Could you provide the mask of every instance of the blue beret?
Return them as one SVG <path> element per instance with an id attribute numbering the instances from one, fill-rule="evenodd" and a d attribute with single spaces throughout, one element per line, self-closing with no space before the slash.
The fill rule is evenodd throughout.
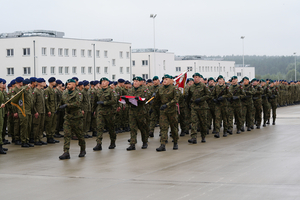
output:
<path id="1" fill-rule="evenodd" d="M 83 84 L 83 82 L 81 80 L 79 83 L 78 81 L 78 86 L 84 85 Z M 74 80 L 74 79 L 73 78 L 73 80 Z"/>
<path id="2" fill-rule="evenodd" d="M 56 81 L 55 77 L 50 77 L 48 80 L 49 83 L 55 82 Z"/>
<path id="3" fill-rule="evenodd" d="M 96 85 L 100 83 L 98 82 L 100 81 L 96 80 L 94 81 L 94 85 Z"/>
<path id="4" fill-rule="evenodd" d="M 129 84 L 131 83 L 127 80 L 126 79 L 125 84 Z"/>
<path id="5" fill-rule="evenodd" d="M 56 84 L 62 84 L 62 81 L 58 79 L 57 81 L 56 79 Z"/>
<path id="6" fill-rule="evenodd" d="M 152 83 L 153 82 L 152 79 L 148 79 L 146 82 L 148 83 Z"/>
<path id="7" fill-rule="evenodd" d="M 39 84 L 40 83 L 44 82 L 43 78 L 39 78 L 36 80 Z"/>
<path id="8" fill-rule="evenodd" d="M 3 84 L 6 84 L 6 80 L 4 78 L 3 80 Z"/>
<path id="9" fill-rule="evenodd" d="M 32 82 L 36 82 L 37 80 L 37 78 L 35 77 L 31 77 L 30 80 Z"/>
<path id="10" fill-rule="evenodd" d="M 94 81 L 90 81 L 90 85 L 94 85 Z"/>
<path id="11" fill-rule="evenodd" d="M 109 81 L 109 85 L 113 84 L 115 82 Z"/>
<path id="12" fill-rule="evenodd" d="M 12 85 L 16 84 L 15 78 L 14 80 L 13 80 L 9 83 Z"/>
<path id="13" fill-rule="evenodd" d="M 76 77 L 71 78 L 76 81 L 80 80 Z"/>
<path id="14" fill-rule="evenodd" d="M 18 83 L 20 83 L 24 81 L 24 78 L 22 77 L 18 77 L 14 80 Z"/>
<path id="15" fill-rule="evenodd" d="M 8 87 L 12 87 L 10 83 L 9 82 Z"/>
<path id="16" fill-rule="evenodd" d="M 3 81 L 2 77 L 1 79 L 0 77 L 0 83 L 4 82 Z"/>
<path id="17" fill-rule="evenodd" d="M 114 85 L 118 85 L 117 84 L 116 80 L 115 82 L 113 82 Z"/>
<path id="18" fill-rule="evenodd" d="M 125 81 L 125 80 L 121 78 L 119 79 L 118 80 L 119 83 L 124 83 Z"/>
<path id="19" fill-rule="evenodd" d="M 89 85 L 89 81 L 84 81 L 83 84 L 85 86 Z"/>
<path id="20" fill-rule="evenodd" d="M 25 84 L 26 85 L 31 83 L 30 80 L 31 79 L 25 79 L 24 81 L 23 79 L 23 84 Z"/>

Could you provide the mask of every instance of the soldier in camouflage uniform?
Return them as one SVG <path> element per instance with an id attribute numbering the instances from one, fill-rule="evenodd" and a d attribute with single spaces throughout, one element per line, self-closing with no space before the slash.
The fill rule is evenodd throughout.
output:
<path id="1" fill-rule="evenodd" d="M 230 98 L 230 103 L 228 115 L 229 120 L 229 126 L 228 124 L 229 130 L 229 134 L 232 134 L 233 124 L 233 116 L 234 116 L 237 126 L 237 133 L 238 135 L 241 131 L 243 125 L 243 121 L 241 115 L 242 107 L 241 98 L 242 100 L 245 96 L 245 93 L 242 86 L 237 84 L 238 81 L 237 76 L 233 76 L 232 79 L 231 86 L 230 84 L 229 90 L 232 95 L 232 98 Z"/>
<path id="2" fill-rule="evenodd" d="M 88 115 L 90 115 L 91 110 L 90 106 L 90 102 L 88 94 L 88 89 L 84 88 L 90 83 L 87 81 L 82 81 L 84 82 L 79 82 L 78 84 L 80 92 L 82 95 L 82 106 L 81 110 L 83 111 L 83 134 L 85 138 L 89 138 L 93 137 L 89 135 L 88 134 L 89 127 L 87 125 L 88 121 Z"/>
<path id="3" fill-rule="evenodd" d="M 3 142 L 4 146 L 6 144 L 10 144 L 10 142 L 9 141 L 5 139 L 6 133 L 6 129 L 8 125 L 8 107 L 6 106 L 2 109 L 4 109 L 4 118 L 3 127 L 2 134 Z M 6 87 L 6 80 L 4 79 L 2 79 L 3 87 L 1 89 L 4 96 L 4 100 L 6 103 L 9 99 L 8 92 L 7 94 Z"/>
<path id="4" fill-rule="evenodd" d="M 129 130 L 128 129 L 127 127 L 124 131 L 125 127 L 123 118 L 125 117 L 125 106 L 118 102 L 117 101 L 118 108 L 117 106 L 116 121 L 116 132 L 118 133 Z M 114 89 L 117 94 L 117 100 L 119 100 L 120 96 L 122 96 L 126 95 L 126 91 L 124 87 L 125 80 L 123 79 L 118 79 L 118 83 Z"/>
<path id="5" fill-rule="evenodd" d="M 207 115 L 207 122 L 209 130 L 211 129 L 212 124 L 213 122 L 213 132 L 214 134 L 216 129 L 215 126 L 215 103 L 212 98 L 209 98 L 207 101 L 209 109 L 208 108 Z M 211 93 L 214 89 L 215 85 L 215 81 L 211 76 L 208 80 L 208 88 L 210 92 Z"/>
<path id="6" fill-rule="evenodd" d="M 174 144 L 173 146 L 173 150 L 177 150 L 178 148 L 178 109 L 177 105 L 179 98 L 180 92 L 178 88 L 173 85 L 172 84 L 173 81 L 171 76 L 167 74 L 165 74 L 163 80 L 163 86 L 159 87 L 159 88 L 153 103 L 155 104 L 159 104 L 161 105 L 160 110 L 160 118 L 159 125 L 160 123 L 161 140 L 160 138 L 161 146 L 155 150 L 159 152 L 162 151 L 166 151 L 165 145 L 168 138 L 168 132 L 169 126 L 171 127 L 171 131 Z"/>
<path id="7" fill-rule="evenodd" d="M 222 75 L 219 75 L 218 79 L 217 77 L 218 86 L 217 84 L 211 94 L 214 101 L 216 102 L 215 107 L 215 112 L 216 120 L 215 118 L 216 126 L 216 134 L 213 136 L 219 139 L 220 125 L 223 120 L 223 137 L 227 137 L 227 128 L 228 130 L 227 121 L 228 114 L 227 107 L 227 99 L 232 97 L 232 95 L 229 90 L 229 88 L 225 83 L 224 79 Z"/>
<path id="8" fill-rule="evenodd" d="M 115 115 L 115 111 L 114 113 L 117 95 L 116 92 L 108 87 L 109 81 L 107 78 L 104 77 L 100 79 L 101 87 L 96 93 L 94 97 L 94 102 L 93 104 L 94 106 L 92 110 L 94 111 L 97 117 L 97 133 L 98 133 L 96 141 L 97 141 L 97 145 L 93 148 L 94 151 L 98 151 L 102 150 L 102 143 L 104 127 L 106 126 L 108 128 L 111 142 L 109 149 L 114 149 L 116 146 L 116 133 L 114 129 Z"/>
<path id="9" fill-rule="evenodd" d="M 142 149 L 146 149 L 148 146 L 148 139 L 149 135 L 147 131 L 146 115 L 148 114 L 145 108 L 145 104 L 149 98 L 150 96 L 150 92 L 143 87 L 141 82 L 142 78 L 140 77 L 136 77 L 134 78 L 133 79 L 133 86 L 128 92 L 128 96 L 135 96 L 134 100 L 132 99 L 127 99 L 126 97 L 122 96 L 121 98 L 126 101 L 126 103 L 130 105 L 129 112 L 129 116 L 130 130 L 131 128 L 130 134 L 131 138 L 130 139 L 130 145 L 127 149 L 128 151 L 135 150 L 135 145 L 137 142 L 137 133 L 138 129 L 140 129 L 142 138 L 143 146 L 142 144 Z M 135 102 L 136 100 L 137 104 L 135 105 L 134 101 Z M 145 97 L 144 101 L 141 100 Z"/>
<path id="10" fill-rule="evenodd" d="M 2 134 L 3 136 L 2 132 L 3 128 L 2 129 L 3 124 L 5 108 L 5 104 L 4 106 L 5 101 L 4 96 L 2 92 L 3 86 L 3 79 L 0 78 L 0 89 L 1 87 L 0 96 L 0 106 L 1 104 L 0 113 L 0 154 L 6 154 L 7 149 L 5 148 L 3 148 L 3 141 Z"/>
<path id="11" fill-rule="evenodd" d="M 60 129 L 62 129 L 63 123 L 64 112 L 58 109 L 56 114 L 56 126 L 55 133 L 54 137 L 56 138 L 60 138 L 64 136 L 59 133 Z M 61 102 L 62 94 L 63 93 L 62 88 L 62 81 L 60 80 L 56 80 L 56 88 L 54 89 L 55 91 L 57 101 L 57 105 Z"/>
<path id="12" fill-rule="evenodd" d="M 149 114 L 150 112 L 150 122 L 149 133 L 149 137 L 154 137 L 154 130 L 156 125 L 159 120 L 160 106 L 159 104 L 153 104 L 154 100 L 153 100 L 149 103 L 150 105 L 150 109 Z M 159 76 L 154 76 L 152 80 L 153 81 L 153 85 L 150 87 L 149 88 L 150 93 L 151 97 L 155 97 L 156 94 L 160 86 L 160 81 L 158 77 Z"/>
<path id="13" fill-rule="evenodd" d="M 252 115 L 254 118 L 256 123 L 257 129 L 260 129 L 262 118 L 262 99 L 261 95 L 263 94 L 263 90 L 261 86 L 257 83 L 259 83 L 257 79 L 255 77 L 252 81 L 253 89 L 254 87 L 253 99 L 253 103 L 254 107 Z"/>
<path id="14" fill-rule="evenodd" d="M 185 111 L 186 115 L 186 119 L 185 117 L 186 123 L 189 127 L 190 130 L 191 128 L 191 102 L 187 102 L 185 98 L 186 104 Z M 193 78 L 189 78 L 187 81 L 187 84 L 184 89 L 184 90 L 185 95 L 188 90 L 188 88 L 194 84 L 194 80 Z M 189 130 L 188 132 L 185 133 L 188 134 L 189 134 Z"/>
<path id="15" fill-rule="evenodd" d="M 80 152 L 79 157 L 84 157 L 86 153 L 85 148 L 86 150 L 86 145 L 85 140 L 83 134 L 83 114 L 81 110 L 81 106 L 82 96 L 77 90 L 75 90 L 76 86 L 76 82 L 72 79 L 67 80 L 67 90 L 63 92 L 60 109 L 65 109 L 64 131 L 64 148 L 63 146 L 64 153 L 58 158 L 62 160 L 65 159 L 70 159 L 69 148 L 70 150 L 70 142 L 72 134 L 73 133 L 77 136 L 78 140 L 78 143 L 80 147 Z"/>
<path id="16" fill-rule="evenodd" d="M 191 139 L 188 140 L 189 143 L 196 144 L 197 142 L 197 130 L 200 125 L 200 129 L 202 140 L 201 142 L 206 142 L 205 139 L 207 128 L 207 112 L 209 109 L 208 105 L 206 101 L 211 97 L 210 92 L 208 88 L 205 84 L 201 82 L 202 76 L 198 73 L 193 74 L 194 84 L 189 87 L 186 93 L 186 100 L 191 103 L 190 108 L 191 106 L 191 118 L 192 122 Z"/>
<path id="17" fill-rule="evenodd" d="M 252 85 L 250 84 L 249 83 L 249 79 L 248 77 L 244 77 L 243 80 L 243 85 L 246 96 L 243 98 L 242 99 L 242 115 L 243 125 L 246 121 L 247 129 L 247 131 L 251 131 L 251 128 L 249 127 L 253 126 L 253 120 L 252 116 L 253 104 L 252 96 L 254 92 L 254 89 Z M 244 131 L 244 125 L 241 130 L 242 131 Z"/>
<path id="18" fill-rule="evenodd" d="M 98 82 L 100 81 L 92 81 L 91 86 L 91 90 L 90 88 L 89 92 L 91 103 L 91 110 L 92 108 L 93 109 L 95 105 L 94 104 L 94 99 L 96 95 L 97 90 L 98 90 L 96 85 L 100 84 Z M 96 121 L 97 117 L 95 113 L 95 116 L 93 110 L 92 109 L 91 119 L 91 129 L 93 132 L 93 136 L 97 136 L 97 125 Z"/>
<path id="19" fill-rule="evenodd" d="M 11 135 L 12 139 L 12 143 L 15 143 L 14 126 L 14 114 L 12 106 L 9 102 L 6 107 L 8 108 L 8 135 Z M 13 96 L 12 94 L 12 90 L 13 92 L 16 83 L 15 80 L 12 80 L 9 85 L 11 86 L 8 91 L 8 97 L 9 99 Z"/>
<path id="20" fill-rule="evenodd" d="M 272 111 L 273 125 L 275 125 L 276 116 L 277 102 L 278 93 L 278 89 L 274 84 L 272 80 L 270 80 L 270 88 L 271 94 L 269 98 L 269 100 L 271 107 Z"/>
<path id="21" fill-rule="evenodd" d="M 269 119 L 270 119 L 270 104 L 268 100 L 271 95 L 271 91 L 270 91 L 269 87 L 264 79 L 259 80 L 261 81 L 261 86 L 263 91 L 262 95 L 262 99 L 263 115 L 263 127 L 266 127 L 266 124 Z"/>

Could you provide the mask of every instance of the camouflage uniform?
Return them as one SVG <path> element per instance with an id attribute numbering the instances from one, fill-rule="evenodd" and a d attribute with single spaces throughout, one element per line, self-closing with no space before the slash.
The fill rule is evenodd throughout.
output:
<path id="1" fill-rule="evenodd" d="M 118 108 L 121 108 L 117 111 L 116 116 L 115 127 L 118 131 L 122 131 L 121 130 L 122 127 L 124 130 L 125 124 L 123 119 L 125 115 L 125 106 L 122 104 L 118 102 L 117 102 Z M 117 99 L 116 97 L 117 101 L 118 101 L 120 97 L 121 96 L 122 96 L 126 95 L 126 91 L 125 88 L 118 86 L 116 86 L 115 91 L 117 94 Z"/>
<path id="2" fill-rule="evenodd" d="M 215 131 L 215 107 L 215 103 L 212 98 L 209 98 L 207 101 L 209 109 L 208 108 L 207 115 L 207 121 L 208 127 L 210 130 L 213 122 L 213 131 Z M 212 92 L 214 88 L 214 86 L 208 86 L 209 91 Z"/>
<path id="3" fill-rule="evenodd" d="M 35 143 L 41 141 L 41 136 L 44 130 L 45 111 L 45 106 L 44 91 L 41 89 L 35 88 L 33 92 L 33 108 L 34 114 L 37 113 L 40 115 L 36 118 L 37 117 L 33 116 L 33 129 Z"/>
<path id="4" fill-rule="evenodd" d="M 0 108 L 0 132 L 1 130 L 0 135 L 0 148 L 1 148 L 0 150 L 4 151 L 2 149 L 3 142 L 3 138 L 4 139 L 2 135 L 4 115 L 5 110 L 3 109 L 5 108 Z M 0 93 L 0 105 L 4 103 L 5 103 L 4 96 L 1 90 Z"/>
<path id="5" fill-rule="evenodd" d="M 244 125 L 245 121 L 248 128 L 249 129 L 253 124 L 252 115 L 253 105 L 252 94 L 254 93 L 254 89 L 252 85 L 250 84 L 246 85 L 244 85 L 244 90 L 246 95 L 243 99 L 242 97 L 242 116 L 243 123 Z"/>
<path id="6" fill-rule="evenodd" d="M 4 111 L 3 125 L 2 132 L 2 137 L 4 141 L 6 134 L 6 130 L 8 123 L 8 110 L 7 106 L 9 104 L 6 104 L 6 106 L 3 108 L 2 108 Z M 3 90 L 4 102 L 7 102 L 9 99 L 8 95 L 6 91 L 7 90 Z"/>
<path id="7" fill-rule="evenodd" d="M 57 106 L 56 93 L 54 89 L 50 87 L 48 87 L 44 90 L 45 100 L 45 129 L 47 137 L 47 139 L 53 139 L 54 137 L 56 126 L 56 122 L 55 111 L 57 110 Z M 49 117 L 48 112 L 51 112 L 51 114 Z"/>
<path id="8" fill-rule="evenodd" d="M 21 142 L 20 139 L 20 120 L 19 116 L 18 118 L 13 117 L 14 126 L 13 124 L 14 130 L 14 137 L 16 144 L 17 142 Z M 21 89 L 16 86 L 12 91 L 11 95 L 13 96 L 17 94 Z M 13 114 L 18 113 L 18 115 L 22 115 L 20 111 L 14 106 L 12 106 L 12 110 Z"/>
<path id="9" fill-rule="evenodd" d="M 179 109 L 180 107 L 179 111 L 180 111 L 179 115 L 179 119 L 181 131 L 181 137 L 184 133 L 185 134 L 189 132 L 189 125 L 185 119 L 187 117 L 185 112 L 186 104 L 185 98 L 184 93 L 183 95 L 180 91 L 179 102 Z"/>
<path id="10" fill-rule="evenodd" d="M 94 116 L 94 112 L 91 112 L 91 121 L 90 125 L 91 129 L 93 132 L 93 136 L 97 136 L 96 133 L 97 129 L 96 118 L 97 115 L 95 114 Z M 88 93 L 90 97 L 91 109 L 92 111 L 94 107 L 95 106 L 94 103 L 94 99 L 96 95 L 97 90 L 95 89 L 90 89 Z"/>
<path id="11" fill-rule="evenodd" d="M 153 104 L 154 100 L 154 98 L 150 103 L 151 108 L 150 109 L 151 112 L 150 117 L 150 122 L 149 131 L 151 134 L 155 132 L 154 131 L 156 125 L 159 120 L 160 106 L 160 104 Z M 154 86 L 149 87 L 150 95 L 153 96 L 155 92 L 155 94 L 156 94 L 160 86 L 156 86 L 152 85 Z"/>
<path id="12" fill-rule="evenodd" d="M 13 115 L 14 113 L 12 107 L 13 106 L 9 103 L 7 104 L 6 105 L 6 106 L 8 110 L 8 134 L 12 136 L 12 142 L 15 142 L 14 127 L 14 119 Z M 13 90 L 11 89 L 13 88 L 9 89 L 9 90 L 7 94 L 8 94 L 8 95 L 9 100 L 12 96 L 12 94 L 11 94 Z"/>
<path id="13" fill-rule="evenodd" d="M 229 121 L 228 127 L 231 131 L 233 128 L 233 115 L 235 119 L 237 124 L 237 133 L 241 129 L 243 125 L 242 114 L 242 107 L 241 98 L 242 100 L 245 96 L 245 93 L 242 86 L 236 85 L 232 85 L 229 87 L 229 91 L 233 94 L 231 95 L 234 97 L 230 98 L 229 104 L 230 102 L 228 115 Z M 234 98 L 236 99 L 233 99 Z"/>
<path id="14" fill-rule="evenodd" d="M 267 122 L 270 118 L 270 107 L 271 107 L 269 102 L 268 100 L 271 95 L 271 92 L 268 85 L 266 85 L 262 88 L 263 90 L 262 99 L 263 115 L 263 120 L 264 118 L 263 125 L 265 126 Z"/>
<path id="15" fill-rule="evenodd" d="M 260 85 L 256 85 L 255 87 L 254 85 L 254 90 L 255 90 L 253 94 L 253 103 L 254 107 L 252 115 L 255 119 L 256 125 L 258 128 L 261 126 L 262 116 L 262 99 L 261 95 L 263 94 L 263 90 L 261 86 Z"/>
<path id="16" fill-rule="evenodd" d="M 272 113 L 273 123 L 275 123 L 276 117 L 277 102 L 278 92 L 278 88 L 274 86 L 272 87 L 270 87 L 271 95 L 269 98 L 270 106 L 271 104 Z"/>
<path id="17" fill-rule="evenodd" d="M 87 135 L 89 128 L 87 125 L 87 116 L 90 115 L 91 110 L 90 107 L 90 103 L 88 95 L 87 89 L 83 88 L 80 92 L 82 95 L 82 101 L 81 110 L 85 111 L 84 112 L 83 117 L 83 134 L 86 135 Z"/>
<path id="18" fill-rule="evenodd" d="M 56 117 L 56 127 L 55 134 L 58 135 L 60 130 L 61 128 L 62 130 L 63 124 L 63 120 L 64 122 L 63 116 L 64 118 L 64 112 L 60 110 L 57 110 Z M 57 103 L 59 104 L 61 101 L 62 95 L 62 91 L 56 88 L 55 90 L 56 94 Z"/>

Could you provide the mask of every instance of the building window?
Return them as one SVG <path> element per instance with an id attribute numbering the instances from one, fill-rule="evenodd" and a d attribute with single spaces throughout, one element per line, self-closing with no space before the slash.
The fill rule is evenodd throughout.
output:
<path id="1" fill-rule="evenodd" d="M 148 74 L 142 74 L 143 79 L 148 79 Z"/>
<path id="2" fill-rule="evenodd" d="M 68 57 L 69 55 L 69 49 L 64 49 L 64 55 Z"/>
<path id="3" fill-rule="evenodd" d="M 232 67 L 230 67 L 230 73 L 232 71 Z"/>
<path id="4" fill-rule="evenodd" d="M 85 57 L 85 50 L 82 49 L 81 52 L 81 57 Z"/>
<path id="5" fill-rule="evenodd" d="M 213 72 L 213 67 L 211 67 L 211 72 Z"/>
<path id="6" fill-rule="evenodd" d="M 135 66 L 135 60 L 132 60 L 132 65 Z"/>
<path id="7" fill-rule="evenodd" d="M 7 49 L 7 56 L 14 56 L 14 50 L 12 49 Z"/>
<path id="8" fill-rule="evenodd" d="M 181 67 L 176 67 L 176 72 L 181 72 Z"/>
<path id="9" fill-rule="evenodd" d="M 42 67 L 42 74 L 45 75 L 47 74 L 47 67 Z"/>
<path id="10" fill-rule="evenodd" d="M 55 67 L 53 66 L 49 69 L 51 70 L 51 74 L 54 75 L 55 73 Z"/>
<path id="11" fill-rule="evenodd" d="M 133 78 L 135 78 L 137 76 L 134 74 L 132 74 Z"/>
<path id="12" fill-rule="evenodd" d="M 31 74 L 31 70 L 30 67 L 24 67 L 23 70 L 23 74 L 26 75 L 30 75 Z"/>
<path id="13" fill-rule="evenodd" d="M 107 74 L 108 72 L 108 67 L 104 67 L 104 73 Z"/>
<path id="14" fill-rule="evenodd" d="M 112 66 L 116 66 L 116 60 L 114 59 L 112 59 Z"/>
<path id="15" fill-rule="evenodd" d="M 75 66 L 73 67 L 72 68 L 72 72 L 73 74 L 77 74 L 77 67 Z"/>
<path id="16" fill-rule="evenodd" d="M 59 67 L 59 74 L 63 74 L 63 67 Z"/>
<path id="17" fill-rule="evenodd" d="M 119 52 L 120 58 L 123 58 L 123 52 L 121 51 Z"/>
<path id="18" fill-rule="evenodd" d="M 126 52 L 126 56 L 129 60 L 130 56 L 129 52 Z"/>
<path id="19" fill-rule="evenodd" d="M 220 72 L 222 72 L 222 67 L 219 67 Z"/>
<path id="20" fill-rule="evenodd" d="M 241 76 L 241 72 L 237 72 L 237 76 Z"/>
<path id="21" fill-rule="evenodd" d="M 96 69 L 96 73 L 99 74 L 100 74 L 100 67 L 97 67 Z"/>
<path id="22" fill-rule="evenodd" d="M 30 54 L 30 48 L 23 48 L 23 56 L 29 56 Z"/>
<path id="23" fill-rule="evenodd" d="M 100 50 L 97 50 L 96 53 L 96 57 L 98 57 L 99 59 L 100 55 Z"/>
<path id="24" fill-rule="evenodd" d="M 44 46 L 42 49 L 42 55 L 45 56 L 46 56 L 47 52 L 46 53 L 46 48 Z"/>
<path id="25" fill-rule="evenodd" d="M 14 68 L 7 68 L 7 75 L 14 75 Z"/>
<path id="26" fill-rule="evenodd" d="M 92 74 L 92 67 L 88 67 L 88 73 L 91 74 Z"/>
<path id="27" fill-rule="evenodd" d="M 72 56 L 74 57 L 78 56 L 76 55 L 77 53 L 76 49 L 72 49 Z"/>
<path id="28" fill-rule="evenodd" d="M 92 50 L 88 50 L 88 57 L 92 57 Z"/>
<path id="29" fill-rule="evenodd" d="M 201 72 L 201 67 L 199 65 L 199 72 Z"/>
<path id="30" fill-rule="evenodd" d="M 108 51 L 104 51 L 104 57 L 107 58 L 108 56 Z"/>
<path id="31" fill-rule="evenodd" d="M 50 48 L 50 54 L 51 56 L 55 56 L 55 49 L 54 48 Z"/>
<path id="32" fill-rule="evenodd" d="M 202 66 L 202 72 L 204 72 L 204 66 Z"/>
<path id="33" fill-rule="evenodd" d="M 225 67 L 223 67 L 223 72 L 225 72 Z"/>
<path id="34" fill-rule="evenodd" d="M 85 67 L 81 67 L 81 74 L 85 74 Z"/>
<path id="35" fill-rule="evenodd" d="M 130 67 L 127 67 L 126 70 L 127 74 L 131 73 L 130 72 Z"/>
<path id="36" fill-rule="evenodd" d="M 112 75 L 112 80 L 115 80 L 116 76 L 117 75 Z"/>
<path id="37" fill-rule="evenodd" d="M 69 67 L 65 67 L 65 74 L 69 74 Z"/>
<path id="38" fill-rule="evenodd" d="M 63 50 L 64 49 L 60 48 L 58 50 L 58 56 L 63 56 Z"/>
<path id="39" fill-rule="evenodd" d="M 216 67 L 214 67 L 214 72 L 216 72 Z"/>
<path id="40" fill-rule="evenodd" d="M 192 71 L 193 69 L 191 66 L 189 67 L 187 67 L 187 71 Z"/>
<path id="41" fill-rule="evenodd" d="M 142 66 L 147 66 L 148 64 L 148 60 L 142 60 Z"/>
<path id="42" fill-rule="evenodd" d="M 120 67 L 120 74 L 123 74 L 123 67 Z"/>

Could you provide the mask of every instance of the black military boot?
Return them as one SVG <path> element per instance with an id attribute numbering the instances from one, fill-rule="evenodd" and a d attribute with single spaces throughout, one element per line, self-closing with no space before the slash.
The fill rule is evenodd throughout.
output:
<path id="1" fill-rule="evenodd" d="M 6 153 L 3 148 L 1 144 L 0 146 L 0 154 L 6 154 Z"/>
<path id="2" fill-rule="evenodd" d="M 9 144 L 10 144 L 12 143 L 7 140 L 5 139 L 4 138 L 3 143 L 4 145 Z"/>
<path id="3" fill-rule="evenodd" d="M 243 133 L 245 130 L 245 129 L 243 125 L 242 128 L 240 129 Z"/>
<path id="4" fill-rule="evenodd" d="M 223 133 L 223 137 L 227 137 L 227 131 L 224 131 Z"/>
<path id="5" fill-rule="evenodd" d="M 34 147 L 35 146 L 29 143 L 26 144 L 30 147 Z"/>
<path id="6" fill-rule="evenodd" d="M 260 129 L 260 126 L 255 127 L 258 129 Z"/>
<path id="7" fill-rule="evenodd" d="M 248 126 L 247 131 L 251 131 L 251 128 L 249 127 Z"/>
<path id="8" fill-rule="evenodd" d="M 58 133 L 60 132 L 57 132 L 54 134 L 54 138 L 59 138 L 64 137 L 60 134 Z"/>
<path id="9" fill-rule="evenodd" d="M 272 125 L 275 125 L 275 119 L 273 119 L 273 121 Z"/>
<path id="10" fill-rule="evenodd" d="M 27 143 L 23 143 L 22 142 L 21 147 L 28 148 L 29 148 L 29 145 Z"/>
<path id="11" fill-rule="evenodd" d="M 240 128 L 239 130 L 238 128 L 236 134 L 240 134 L 241 132 Z"/>
<path id="12" fill-rule="evenodd" d="M 147 149 L 148 145 L 147 143 L 143 143 L 143 144 L 141 148 L 143 149 Z"/>
<path id="13" fill-rule="evenodd" d="M 47 143 L 51 144 L 55 144 L 56 143 L 54 139 L 52 138 L 48 138 L 47 141 Z"/>
<path id="14" fill-rule="evenodd" d="M 215 128 L 214 130 L 213 128 L 212 134 L 216 134 Z"/>
<path id="15" fill-rule="evenodd" d="M 209 130 L 211 129 L 207 129 L 207 131 L 206 135 L 209 135 Z"/>
<path id="16" fill-rule="evenodd" d="M 96 137 L 97 136 L 97 132 L 95 131 L 93 131 L 92 136 Z"/>
<path id="17" fill-rule="evenodd" d="M 164 144 L 160 144 L 162 145 L 158 148 L 156 148 L 156 151 L 161 152 L 162 151 L 166 151 L 165 145 Z"/>
<path id="18" fill-rule="evenodd" d="M 219 137 L 219 132 L 216 132 L 214 136 L 215 138 L 219 138 L 220 136 Z"/>
<path id="19" fill-rule="evenodd" d="M 40 140 L 39 142 L 43 145 L 47 145 L 47 142 L 44 142 Z"/>
<path id="20" fill-rule="evenodd" d="M 115 141 L 111 141 L 111 143 L 109 147 L 107 148 L 110 149 L 114 149 L 116 146 Z"/>
<path id="21" fill-rule="evenodd" d="M 266 123 L 266 124 L 270 124 L 270 119 L 268 119 Z"/>
<path id="22" fill-rule="evenodd" d="M 70 159 L 70 154 L 67 152 L 64 153 L 60 156 L 59 157 L 60 160 L 69 159 Z"/>
<path id="23" fill-rule="evenodd" d="M 2 148 L 4 151 L 8 151 L 8 149 L 3 147 Z"/>
<path id="24" fill-rule="evenodd" d="M 102 145 L 101 144 L 97 144 L 93 149 L 94 151 L 98 151 L 102 150 Z"/>
<path id="25" fill-rule="evenodd" d="M 32 139 L 29 139 L 29 143 L 35 143 L 34 139 L 30 138 Z"/>
<path id="26" fill-rule="evenodd" d="M 154 133 L 153 132 L 149 132 L 149 137 L 154 137 Z"/>
<path id="27" fill-rule="evenodd" d="M 231 135 L 233 134 L 232 131 L 233 130 L 228 129 L 227 132 L 228 133 Z"/>
<path id="28" fill-rule="evenodd" d="M 202 137 L 201 143 L 206 143 L 205 137 Z"/>
<path id="29" fill-rule="evenodd" d="M 263 127 L 266 127 L 266 122 L 264 120 Z"/>
<path id="30" fill-rule="evenodd" d="M 15 145 L 21 145 L 22 144 L 21 141 L 17 140 L 15 141 Z"/>
<path id="31" fill-rule="evenodd" d="M 192 138 L 187 141 L 192 144 L 197 144 L 197 139 L 196 138 Z"/>
<path id="32" fill-rule="evenodd" d="M 85 150 L 81 150 L 79 156 L 77 157 L 85 157 L 86 153 L 86 151 Z"/>
<path id="33" fill-rule="evenodd" d="M 174 142 L 173 146 L 173 150 L 178 150 L 178 143 L 176 142 L 177 143 Z"/>
<path id="34" fill-rule="evenodd" d="M 127 151 L 136 150 L 135 145 L 136 144 L 131 144 L 127 149 Z"/>
<path id="35" fill-rule="evenodd" d="M 255 129 L 254 128 L 253 124 L 252 126 L 250 126 L 251 129 Z"/>
<path id="36" fill-rule="evenodd" d="M 34 145 L 39 146 L 41 146 L 43 144 L 39 141 L 38 141 L 34 143 Z"/>
<path id="37" fill-rule="evenodd" d="M 180 136 L 180 137 L 184 137 L 186 135 L 185 131 L 181 131 Z"/>

